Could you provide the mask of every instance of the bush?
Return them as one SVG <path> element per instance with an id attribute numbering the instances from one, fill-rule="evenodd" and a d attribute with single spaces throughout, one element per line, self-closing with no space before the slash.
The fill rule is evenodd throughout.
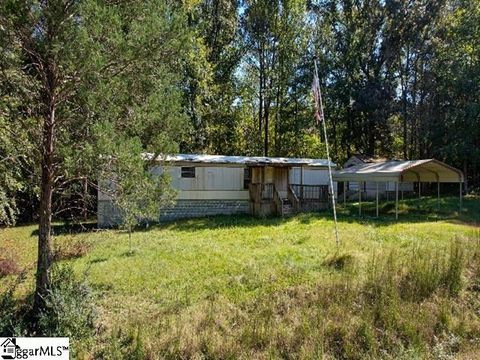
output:
<path id="1" fill-rule="evenodd" d="M 74 340 L 90 338 L 94 333 L 94 323 L 96 316 L 96 312 L 91 291 L 86 282 L 77 280 L 71 267 L 67 265 L 55 265 L 52 270 L 51 275 L 51 287 L 48 295 L 45 300 L 46 305 L 44 310 L 38 318 L 37 327 L 37 332 L 42 336 L 62 336 L 69 337 Z"/>
<path id="2" fill-rule="evenodd" d="M 87 346 L 93 338 L 95 331 L 94 323 L 96 314 L 91 292 L 85 281 L 79 281 L 75 276 L 71 267 L 64 265 L 55 265 L 51 272 L 51 288 L 45 299 L 45 308 L 38 317 L 33 317 L 32 306 L 34 297 L 32 293 L 23 300 L 16 299 L 14 295 L 17 288 L 25 279 L 25 275 L 21 274 L 0 296 L 0 337 L 21 336 L 60 336 L 69 337 L 73 344 L 72 350 L 74 355 L 78 355 L 80 351 L 79 347 L 81 342 L 82 346 Z"/>

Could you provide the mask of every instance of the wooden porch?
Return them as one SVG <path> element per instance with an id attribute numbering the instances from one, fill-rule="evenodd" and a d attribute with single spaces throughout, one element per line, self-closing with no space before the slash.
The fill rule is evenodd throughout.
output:
<path id="1" fill-rule="evenodd" d="M 256 216 L 268 216 L 270 215 L 285 216 L 304 211 L 316 211 L 326 209 L 329 202 L 328 185 L 316 185 L 290 184 L 288 175 L 289 171 L 289 167 L 250 167 L 252 181 L 249 185 L 249 189 L 251 204 L 251 213 Z"/>

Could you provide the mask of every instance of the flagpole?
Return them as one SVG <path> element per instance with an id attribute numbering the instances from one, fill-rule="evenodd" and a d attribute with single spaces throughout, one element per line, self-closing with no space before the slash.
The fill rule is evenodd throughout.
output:
<path id="1" fill-rule="evenodd" d="M 326 151 L 327 155 L 329 176 L 330 186 L 330 193 L 332 201 L 333 213 L 334 217 L 335 235 L 336 242 L 337 248 L 340 243 L 338 233 L 337 217 L 336 210 L 335 195 L 333 183 L 331 164 L 330 156 L 328 139 L 327 135 L 326 124 L 324 116 L 322 96 L 321 94 L 318 73 L 317 63 L 316 58 L 314 58 L 315 76 L 315 81 L 317 82 L 319 103 L 320 115 L 323 125 L 323 129 L 326 147 Z"/>

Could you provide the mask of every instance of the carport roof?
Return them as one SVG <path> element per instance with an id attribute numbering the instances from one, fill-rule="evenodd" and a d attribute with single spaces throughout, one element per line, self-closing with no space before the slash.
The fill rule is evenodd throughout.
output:
<path id="1" fill-rule="evenodd" d="M 350 181 L 354 182 L 359 181 L 382 181 L 405 182 L 454 182 L 456 183 L 464 181 L 464 177 L 461 171 L 435 159 L 422 159 L 424 160 L 402 161 L 387 161 L 375 163 L 368 163 L 354 166 L 337 171 L 333 176 L 334 181 Z"/>

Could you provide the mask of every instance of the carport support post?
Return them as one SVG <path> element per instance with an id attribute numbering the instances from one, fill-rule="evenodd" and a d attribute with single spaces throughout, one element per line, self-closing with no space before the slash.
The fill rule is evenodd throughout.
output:
<path id="1" fill-rule="evenodd" d="M 346 207 L 346 181 L 344 181 L 343 184 L 343 197 L 344 207 Z"/>
<path id="2" fill-rule="evenodd" d="M 459 186 L 459 201 L 460 213 L 462 210 L 462 205 L 463 189 L 463 183 L 464 182 L 460 181 Z"/>
<path id="3" fill-rule="evenodd" d="M 361 216 L 361 188 L 362 182 L 360 182 L 358 183 L 359 199 L 359 216 Z"/>
<path id="4" fill-rule="evenodd" d="M 418 197 L 417 206 L 417 210 L 420 210 L 421 198 L 421 183 L 419 175 L 417 173 L 418 185 Z"/>
<path id="5" fill-rule="evenodd" d="M 396 196 L 395 205 L 395 212 L 396 220 L 398 220 L 398 189 L 399 185 L 398 187 L 398 182 L 395 182 L 395 192 Z"/>
<path id="6" fill-rule="evenodd" d="M 379 215 L 379 189 L 378 182 L 376 182 L 376 216 L 378 219 Z"/>
<path id="7" fill-rule="evenodd" d="M 421 191 L 421 186 L 422 188 L 421 184 L 422 184 L 419 180 L 419 192 L 418 196 L 419 194 L 418 201 L 418 209 L 420 209 L 421 203 L 421 196 L 422 198 Z"/>
<path id="8" fill-rule="evenodd" d="M 439 210 L 440 206 L 440 182 L 438 178 L 437 180 L 437 211 Z"/>
<path id="9" fill-rule="evenodd" d="M 300 169 L 301 170 L 300 173 L 301 178 L 300 181 L 301 185 L 300 190 L 300 197 L 303 201 L 304 195 L 304 169 L 302 165 Z"/>

